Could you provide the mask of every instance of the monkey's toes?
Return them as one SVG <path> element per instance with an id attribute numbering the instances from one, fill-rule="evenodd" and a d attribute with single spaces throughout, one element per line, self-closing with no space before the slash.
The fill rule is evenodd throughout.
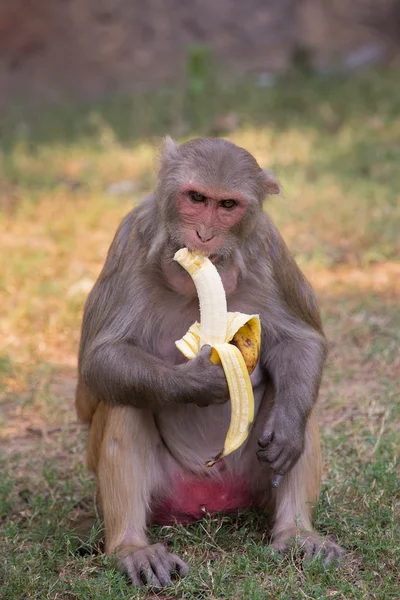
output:
<path id="1" fill-rule="evenodd" d="M 339 545 L 329 539 L 314 535 L 306 538 L 300 545 L 300 547 L 305 553 L 307 561 L 320 558 L 324 566 L 328 566 L 328 565 L 338 561 L 344 556 L 344 550 Z"/>
<path id="2" fill-rule="evenodd" d="M 303 532 L 294 536 L 288 532 L 287 535 L 281 534 L 278 538 L 273 541 L 272 545 L 273 549 L 283 554 L 285 553 L 295 544 L 301 553 L 305 555 L 307 562 L 316 559 L 321 559 L 324 566 L 340 561 L 344 555 L 344 550 L 337 544 L 327 538 L 323 538 L 314 532 Z"/>
<path id="3" fill-rule="evenodd" d="M 120 552 L 118 559 L 120 567 L 129 577 L 134 585 L 139 587 L 145 585 L 159 589 L 172 585 L 171 573 L 176 573 L 183 578 L 188 573 L 189 569 L 188 565 L 177 556 L 168 552 L 162 544 L 155 544 L 129 552 Z"/>

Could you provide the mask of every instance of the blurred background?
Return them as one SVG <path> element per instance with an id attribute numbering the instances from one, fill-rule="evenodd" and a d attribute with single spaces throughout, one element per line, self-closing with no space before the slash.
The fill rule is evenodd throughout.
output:
<path id="1" fill-rule="evenodd" d="M 76 421 L 73 405 L 81 317 L 85 299 L 100 271 L 118 223 L 139 199 L 154 188 L 157 147 L 166 133 L 181 141 L 197 136 L 223 136 L 251 151 L 262 166 L 273 170 L 283 185 L 283 195 L 269 199 L 265 206 L 318 294 L 330 349 L 319 405 L 326 473 L 316 527 L 337 536 L 351 557 L 339 577 L 325 575 L 318 590 L 312 574 L 302 576 L 296 562 L 259 570 L 256 565 L 272 559 L 260 554 L 239 565 L 234 556 L 265 552 L 250 536 L 255 527 L 235 523 L 221 531 L 219 519 L 207 521 L 207 535 L 173 531 L 186 551 L 188 534 L 197 540 L 191 561 L 198 566 L 192 579 L 182 585 L 187 598 L 203 589 L 203 598 L 265 598 L 265 590 L 278 598 L 284 575 L 288 598 L 297 598 L 299 581 L 309 598 L 400 598 L 395 562 L 398 485 L 400 330 L 400 0 L 148 0 L 0 0 L 0 449 L 2 473 L 0 484 L 0 589 L 2 598 L 131 598 L 118 574 L 104 586 L 107 569 L 93 581 L 95 537 L 86 544 L 87 558 L 75 558 L 79 544 L 70 524 L 95 512 L 90 498 L 94 488 L 83 463 L 85 432 Z M 208 560 L 210 553 L 223 565 L 211 578 Z M 231 573 L 228 584 L 222 573 Z"/>
<path id="2" fill-rule="evenodd" d="M 294 67 L 312 70 L 324 74 L 338 70 L 347 71 L 370 64 L 398 64 L 399 55 L 400 5 L 398 0 L 269 0 L 219 0 L 168 1 L 154 0 L 144 3 L 139 0 L 11 0 L 2 0 L 0 8 L 0 73 L 1 101 L 3 105 L 29 96 L 29 102 L 41 105 L 57 100 L 74 99 L 97 99 L 118 93 L 158 87 L 172 81 L 183 82 L 187 73 L 187 62 L 194 44 L 207 47 L 222 66 L 225 79 L 251 74 L 260 85 L 267 85 L 275 74 L 286 72 Z"/>

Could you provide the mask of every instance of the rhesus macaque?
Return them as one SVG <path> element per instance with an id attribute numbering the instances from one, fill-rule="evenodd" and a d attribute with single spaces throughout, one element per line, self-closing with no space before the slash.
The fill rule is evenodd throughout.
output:
<path id="1" fill-rule="evenodd" d="M 270 172 L 263 171 L 249 152 L 221 139 L 198 139 L 179 145 L 167 137 L 161 152 L 157 190 L 124 218 L 112 243 L 103 269 L 87 301 L 83 320 L 76 401 L 78 416 L 89 424 L 88 465 L 95 472 L 104 519 L 107 554 L 115 554 L 119 564 L 134 584 L 161 587 L 170 584 L 171 571 L 185 576 L 189 567 L 161 544 L 150 545 L 145 530 L 149 523 L 191 522 L 213 512 L 257 506 L 272 518 L 272 546 L 283 553 L 295 540 L 308 556 L 321 555 L 326 563 L 343 554 L 340 546 L 319 536 L 311 527 L 312 506 L 318 500 L 321 472 L 320 440 L 313 407 L 317 397 L 327 349 L 315 296 L 262 205 L 265 196 L 278 193 L 280 187 Z M 198 298 L 191 277 L 173 260 L 174 252 L 183 247 L 208 254 L 222 277 L 227 296 L 228 310 L 261 315 L 262 345 L 258 366 L 251 377 L 256 405 L 255 419 L 246 443 L 210 469 L 204 463 L 221 450 L 231 418 L 227 385 L 222 366 L 210 363 L 210 347 L 204 346 L 195 359 L 187 362 L 174 345 L 200 316 Z"/>

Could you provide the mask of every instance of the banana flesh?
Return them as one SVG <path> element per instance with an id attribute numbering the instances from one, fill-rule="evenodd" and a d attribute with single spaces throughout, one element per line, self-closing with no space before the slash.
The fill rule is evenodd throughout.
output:
<path id="1" fill-rule="evenodd" d="M 223 448 L 217 456 L 207 462 L 207 466 L 211 466 L 241 446 L 246 439 L 254 417 L 254 399 L 250 376 L 257 363 L 260 349 L 261 331 L 259 316 L 228 312 L 225 291 L 221 279 L 215 266 L 206 256 L 192 253 L 184 247 L 176 253 L 174 258 L 192 277 L 198 294 L 200 307 L 200 323 L 196 322 L 189 329 L 185 336 L 176 342 L 176 346 L 186 358 L 193 359 L 205 343 L 212 347 L 211 359 L 214 364 L 221 363 L 228 383 L 231 405 L 231 420 Z"/>

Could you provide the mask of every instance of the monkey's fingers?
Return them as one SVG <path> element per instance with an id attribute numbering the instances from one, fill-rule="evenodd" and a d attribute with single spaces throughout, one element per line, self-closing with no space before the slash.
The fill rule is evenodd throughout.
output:
<path id="1" fill-rule="evenodd" d="M 154 554 L 150 555 L 149 561 L 151 566 L 152 573 L 150 573 L 151 581 L 148 583 L 154 587 L 167 587 L 172 584 L 169 572 L 170 570 L 169 565 L 168 556 L 167 552 L 154 552 Z"/>
<path id="2" fill-rule="evenodd" d="M 260 448 L 257 452 L 257 456 L 258 460 L 262 461 L 267 462 L 272 469 L 277 472 L 281 469 L 278 468 L 278 461 L 280 457 L 283 452 L 283 447 L 280 445 L 271 443 L 265 448 Z"/>
<path id="3" fill-rule="evenodd" d="M 330 565 L 339 561 L 343 558 L 344 550 L 339 546 L 333 542 L 328 541 L 328 545 L 325 551 L 325 555 L 323 559 L 323 565 L 326 566 Z"/>
<path id="4" fill-rule="evenodd" d="M 144 585 L 159 589 L 172 585 L 170 573 L 175 571 L 182 577 L 186 575 L 189 569 L 187 565 L 177 556 L 168 552 L 162 544 L 156 544 L 154 545 L 139 549 L 120 558 L 121 565 L 131 580 L 134 585 L 140 587 Z"/>
<path id="5" fill-rule="evenodd" d="M 171 562 L 173 566 L 172 570 L 176 571 L 180 577 L 184 577 L 188 574 L 189 570 L 189 566 L 181 559 L 176 555 L 174 554 L 170 554 L 169 557 Z"/>
<path id="6" fill-rule="evenodd" d="M 203 345 L 198 354 L 198 358 L 210 359 L 212 352 L 212 348 L 210 345 L 206 344 L 204 345 Z"/>
<path id="7" fill-rule="evenodd" d="M 149 561 L 141 555 L 137 556 L 133 555 L 125 557 L 122 562 L 123 569 L 130 579 L 133 585 L 140 587 L 147 585 L 159 588 L 161 587 L 161 583 L 154 574 Z"/>
<path id="8" fill-rule="evenodd" d="M 273 437 L 274 435 L 272 430 L 266 430 L 260 437 L 257 443 L 261 448 L 265 448 L 273 441 Z"/>
<path id="9" fill-rule="evenodd" d="M 270 467 L 273 471 L 274 472 L 271 480 L 271 484 L 273 488 L 278 488 L 283 477 L 286 472 L 287 471 L 281 470 L 277 470 L 273 468 L 271 464 L 269 464 Z M 260 462 L 269 462 L 268 458 L 265 455 L 265 451 L 260 449 L 257 453 L 257 457 Z"/>
<path id="10" fill-rule="evenodd" d="M 272 442 L 265 451 L 266 455 L 267 455 L 267 459 L 274 471 L 280 471 L 281 464 L 285 458 L 285 450 L 283 446 L 279 444 Z"/>
<path id="11" fill-rule="evenodd" d="M 124 571 L 131 581 L 132 584 L 137 587 L 141 587 L 145 585 L 140 573 L 140 570 L 138 569 L 134 566 L 130 566 L 124 565 L 123 569 Z"/>
<path id="12" fill-rule="evenodd" d="M 319 536 L 314 534 L 307 537 L 302 541 L 300 547 L 305 555 L 305 560 L 307 563 L 316 559 L 321 559 L 324 566 L 327 566 L 332 563 L 340 560 L 344 554 L 344 550 L 334 542 L 328 539 L 324 539 Z"/>
<path id="13" fill-rule="evenodd" d="M 145 585 L 145 581 L 142 579 L 141 574 L 142 568 L 146 567 L 145 566 L 145 562 L 141 560 L 136 551 L 131 552 L 122 552 L 117 555 L 117 560 L 119 568 L 128 576 L 134 586 L 141 587 Z"/>
<path id="14" fill-rule="evenodd" d="M 141 569 L 141 574 L 145 581 L 148 586 L 156 589 L 160 589 L 167 586 L 171 585 L 171 581 L 166 571 L 162 569 L 161 564 L 156 567 L 152 567 L 150 563 Z"/>
<path id="15" fill-rule="evenodd" d="M 285 449 L 279 457 L 274 463 L 273 467 L 275 471 L 283 474 L 289 472 L 293 468 L 301 454 L 299 451 L 295 450 L 291 451 Z"/>
<path id="16" fill-rule="evenodd" d="M 328 551 L 322 561 L 324 566 L 329 566 L 327 565 L 331 564 L 336 561 L 340 558 L 335 551 L 335 550 L 332 549 Z"/>

